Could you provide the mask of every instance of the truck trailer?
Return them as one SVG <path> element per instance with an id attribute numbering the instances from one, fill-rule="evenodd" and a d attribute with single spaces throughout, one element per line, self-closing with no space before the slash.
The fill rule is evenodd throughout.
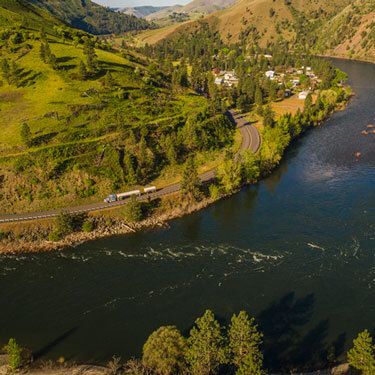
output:
<path id="1" fill-rule="evenodd" d="M 104 200 L 105 203 L 111 203 L 123 200 L 130 197 L 135 196 L 139 196 L 141 195 L 141 191 L 139 190 L 133 190 L 135 191 L 131 191 L 117 194 L 112 194 L 110 195 L 106 198 Z"/>

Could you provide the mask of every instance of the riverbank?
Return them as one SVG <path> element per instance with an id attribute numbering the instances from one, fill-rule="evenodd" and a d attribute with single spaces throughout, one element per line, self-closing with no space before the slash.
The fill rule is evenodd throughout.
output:
<path id="1" fill-rule="evenodd" d="M 36 368 L 28 370 L 23 371 L 20 373 L 27 375 L 107 375 L 113 373 L 109 368 L 89 365 L 79 365 L 75 366 L 66 367 L 46 368 Z M 305 375 L 348 375 L 353 373 L 349 368 L 347 364 L 343 364 L 335 367 L 330 370 L 324 370 L 306 373 Z M 5 375 L 9 374 L 9 370 L 7 366 L 0 366 L 0 375 Z M 126 372 L 123 374 L 131 374 L 130 372 Z M 299 375 L 304 375 L 303 372 Z"/>
<path id="2" fill-rule="evenodd" d="M 115 208 L 102 212 L 89 212 L 86 219 L 90 220 L 92 229 L 88 231 L 81 231 L 70 233 L 60 240 L 51 241 L 49 236 L 53 229 L 53 222 L 49 219 L 38 220 L 27 223 L 12 223 L 0 225 L 0 253 L 5 254 L 46 252 L 60 250 L 70 247 L 74 247 L 86 242 L 118 235 L 127 235 L 141 231 L 167 227 L 169 221 L 185 216 L 205 208 L 221 199 L 234 194 L 244 186 L 250 183 L 247 181 L 228 192 L 211 194 L 207 188 L 203 199 L 197 202 L 185 200 L 179 192 L 173 192 L 167 195 L 159 197 L 158 208 L 144 220 L 137 222 L 129 222 L 118 215 L 120 208 Z M 319 126 L 335 112 L 344 110 L 354 94 L 350 93 L 345 101 L 336 104 L 315 126 Z M 270 165 L 266 163 L 266 167 L 260 168 L 260 178 L 264 178 L 270 175 L 281 161 L 277 159 Z M 298 138 L 306 130 L 313 126 L 310 124 L 294 139 Z M 284 147 L 283 154 L 289 144 Z M 250 182 L 258 182 L 259 178 Z M 206 186 L 212 179 L 206 182 Z"/>

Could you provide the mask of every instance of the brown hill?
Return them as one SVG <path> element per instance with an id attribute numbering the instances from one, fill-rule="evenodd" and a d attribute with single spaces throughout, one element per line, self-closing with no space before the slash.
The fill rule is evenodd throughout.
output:
<path id="1" fill-rule="evenodd" d="M 332 0 L 328 1 L 324 0 L 238 0 L 234 5 L 205 17 L 204 21 L 220 33 L 223 39 L 228 42 L 236 42 L 242 37 L 255 40 L 263 47 L 269 42 L 275 41 L 280 36 L 292 42 L 303 40 L 304 45 L 308 44 L 312 52 L 370 60 L 374 60 L 374 10 L 375 2 L 371 0 Z M 187 33 L 196 29 L 197 21 L 189 22 L 180 25 L 173 25 L 165 29 L 159 34 L 155 31 L 143 38 L 143 42 L 156 43 L 164 38 L 172 38 L 175 33 Z"/>

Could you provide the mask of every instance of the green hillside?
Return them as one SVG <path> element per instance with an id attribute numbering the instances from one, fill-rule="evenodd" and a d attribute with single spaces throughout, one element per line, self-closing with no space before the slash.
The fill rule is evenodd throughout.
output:
<path id="1" fill-rule="evenodd" d="M 133 16 L 115 12 L 105 7 L 96 4 L 90 1 L 70 0 L 59 1 L 55 0 L 0 0 L 0 24 L 6 25 L 15 21 L 23 23 L 26 27 L 40 30 L 41 26 L 48 28 L 52 25 L 59 23 L 64 23 L 87 32 L 94 34 L 104 34 L 121 33 L 133 30 L 143 30 L 151 27 L 150 23 L 143 19 L 139 19 Z"/>
<path id="2" fill-rule="evenodd" d="M 80 0 L 32 0 L 32 2 L 42 8 L 46 9 L 52 14 L 72 26 L 83 30 L 93 34 L 118 34 L 133 30 L 141 30 L 149 28 L 150 24 L 146 20 L 114 11 L 106 7 L 101 6 L 89 0 L 82 1 Z"/>
<path id="3" fill-rule="evenodd" d="M 21 25 L 27 29 L 36 30 L 40 31 L 42 27 L 47 31 L 51 32 L 54 25 L 62 25 L 62 22 L 45 10 L 36 6 L 33 4 L 18 0 L 0 0 L 0 27 L 4 27 Z"/>
<path id="4" fill-rule="evenodd" d="M 179 85 L 171 83 L 171 66 L 163 67 L 149 61 L 141 55 L 126 49 L 116 53 L 96 38 L 87 36 L 83 32 L 63 27 L 54 28 L 59 37 L 4 27 L 0 33 L 0 61 L 1 67 L 0 102 L 0 201 L 2 212 L 14 212 L 70 205 L 74 203 L 97 201 L 112 192 L 152 183 L 162 184 L 164 180 L 178 178 L 180 167 L 191 154 L 211 155 L 209 160 L 215 160 L 216 152 L 233 141 L 232 126 L 224 116 L 217 115 L 210 110 L 206 99 Z M 192 145 L 191 133 L 197 126 L 202 142 Z"/>

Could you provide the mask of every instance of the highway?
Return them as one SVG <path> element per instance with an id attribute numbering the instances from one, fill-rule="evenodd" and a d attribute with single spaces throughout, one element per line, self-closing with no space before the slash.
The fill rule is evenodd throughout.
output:
<path id="1" fill-rule="evenodd" d="M 28 221 L 55 217 L 62 211 L 74 214 L 105 210 L 106 209 L 124 205 L 128 202 L 128 199 L 110 204 L 104 203 L 96 203 L 47 211 L 17 214 L 1 215 L 0 213 L 0 223 L 4 223 Z M 259 150 L 261 142 L 260 134 L 256 128 L 252 125 L 240 114 L 233 110 L 227 112 L 228 117 L 235 123 L 242 136 L 242 143 L 236 157 L 244 150 L 250 150 L 255 153 Z M 145 200 L 149 198 L 156 198 L 180 191 L 180 183 L 176 183 L 159 190 L 158 191 L 147 196 L 142 196 L 137 199 L 141 200 Z M 202 182 L 206 182 L 213 179 L 215 176 L 215 169 L 202 174 L 199 176 Z"/>

